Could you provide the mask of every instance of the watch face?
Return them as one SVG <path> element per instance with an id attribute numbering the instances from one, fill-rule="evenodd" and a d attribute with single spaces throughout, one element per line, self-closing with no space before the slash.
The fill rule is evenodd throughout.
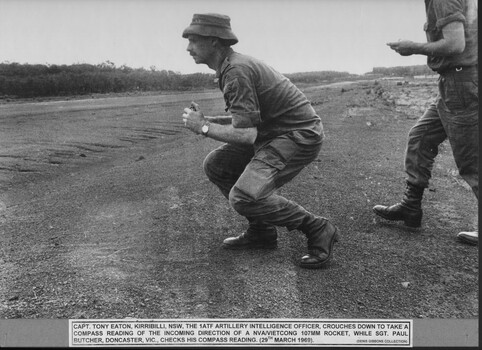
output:
<path id="1" fill-rule="evenodd" d="M 203 125 L 202 127 L 202 131 L 204 134 L 208 132 L 209 128 L 208 125 Z"/>

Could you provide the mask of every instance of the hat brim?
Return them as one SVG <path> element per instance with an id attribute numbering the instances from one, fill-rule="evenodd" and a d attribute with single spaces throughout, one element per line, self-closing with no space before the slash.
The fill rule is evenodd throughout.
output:
<path id="1" fill-rule="evenodd" d="M 197 35 L 209 37 L 215 37 L 223 39 L 229 41 L 231 45 L 237 44 L 238 39 L 235 35 L 230 29 L 217 27 L 215 26 L 210 26 L 192 24 L 184 30 L 182 34 L 182 38 L 186 38 L 190 35 Z"/>

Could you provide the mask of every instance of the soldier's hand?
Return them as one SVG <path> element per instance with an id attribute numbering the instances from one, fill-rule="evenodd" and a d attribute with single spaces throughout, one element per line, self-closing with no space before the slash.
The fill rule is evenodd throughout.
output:
<path id="1" fill-rule="evenodd" d="M 191 108 L 194 111 L 199 111 L 200 109 L 199 104 L 195 103 L 196 102 L 191 102 L 190 110 Z"/>
<path id="2" fill-rule="evenodd" d="M 414 42 L 406 40 L 399 40 L 401 41 L 387 43 L 387 44 L 390 48 L 398 53 L 403 56 L 409 56 L 415 53 L 414 48 Z"/>
<path id="3" fill-rule="evenodd" d="M 198 134 L 201 133 L 201 129 L 205 121 L 204 115 L 199 109 L 199 105 L 193 102 L 192 103 L 190 108 L 185 108 L 182 116 L 185 127 Z"/>

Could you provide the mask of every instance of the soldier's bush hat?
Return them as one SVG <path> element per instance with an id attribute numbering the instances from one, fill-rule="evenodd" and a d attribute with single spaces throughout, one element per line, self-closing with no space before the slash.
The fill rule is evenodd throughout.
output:
<path id="1" fill-rule="evenodd" d="M 234 33 L 232 31 L 230 24 L 230 17 L 225 15 L 212 13 L 205 14 L 194 14 L 190 26 L 185 29 L 182 34 L 182 38 L 187 38 L 191 34 L 203 36 L 210 36 L 219 38 L 223 39 L 227 41 L 232 45 L 236 44 L 238 40 Z"/>

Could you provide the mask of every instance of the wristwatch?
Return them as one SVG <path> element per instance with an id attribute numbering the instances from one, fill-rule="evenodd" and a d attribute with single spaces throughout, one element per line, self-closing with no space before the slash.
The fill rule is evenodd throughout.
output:
<path id="1" fill-rule="evenodd" d="M 201 129 L 202 135 L 207 136 L 207 134 L 209 131 L 209 127 L 210 123 L 209 122 L 205 122 Z"/>

